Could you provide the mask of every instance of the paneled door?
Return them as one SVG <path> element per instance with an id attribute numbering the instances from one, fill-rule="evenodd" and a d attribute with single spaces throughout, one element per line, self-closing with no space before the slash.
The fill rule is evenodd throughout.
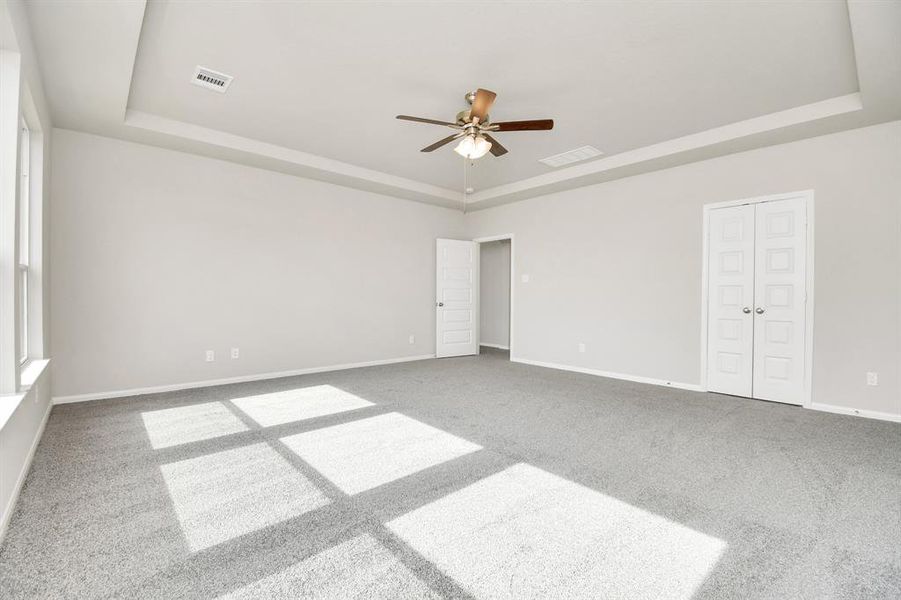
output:
<path id="1" fill-rule="evenodd" d="M 802 404 L 805 358 L 806 274 L 807 259 L 806 220 L 806 206 L 803 197 L 756 204 L 755 264 L 754 365 L 753 398 L 797 404 Z"/>
<path id="2" fill-rule="evenodd" d="M 437 238 L 436 293 L 436 357 L 448 357 L 478 354 L 477 286 L 479 279 L 479 245 L 475 242 Z"/>
<path id="3" fill-rule="evenodd" d="M 708 258 L 707 387 L 709 391 L 802 405 L 803 399 L 806 350 L 807 253 L 806 198 L 796 197 L 710 210 L 708 226 Z"/>
<path id="4" fill-rule="evenodd" d="M 752 204 L 711 210 L 708 231 L 708 341 L 707 346 L 708 390 L 727 394 L 751 397 L 752 393 L 754 348 L 753 344 L 754 324 L 753 316 L 755 243 L 755 208 Z"/>

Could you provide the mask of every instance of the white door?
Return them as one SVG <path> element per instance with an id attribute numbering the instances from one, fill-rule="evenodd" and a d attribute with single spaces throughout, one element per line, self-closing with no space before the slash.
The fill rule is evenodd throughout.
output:
<path id="1" fill-rule="evenodd" d="M 708 391 L 751 397 L 753 380 L 753 328 L 755 209 L 753 205 L 739 206 L 712 210 L 709 217 L 708 262 L 708 300 L 707 349 Z"/>
<path id="2" fill-rule="evenodd" d="M 805 364 L 806 270 L 807 263 L 806 216 L 806 205 L 803 197 L 756 204 L 754 348 L 753 398 L 797 404 L 802 403 Z"/>
<path id="3" fill-rule="evenodd" d="M 437 242 L 436 325 L 436 357 L 446 357 L 478 354 L 477 283 L 479 279 L 479 245 L 475 242 L 438 238 Z"/>

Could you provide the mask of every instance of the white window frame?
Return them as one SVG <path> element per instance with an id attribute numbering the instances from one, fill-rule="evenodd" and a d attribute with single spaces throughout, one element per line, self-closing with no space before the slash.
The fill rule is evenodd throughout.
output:
<path id="1" fill-rule="evenodd" d="M 27 85 L 21 79 L 20 54 L 0 49 L 0 64 L 4 85 L 0 87 L 0 201 L 0 273 L 0 356 L 0 395 L 19 395 L 31 388 L 48 363 L 44 331 L 44 242 L 45 166 L 44 125 Z"/>
<path id="2" fill-rule="evenodd" d="M 19 280 L 18 290 L 20 295 L 17 318 L 18 322 L 16 334 L 19 338 L 19 363 L 23 368 L 28 362 L 30 357 L 29 348 L 29 338 L 30 334 L 28 321 L 30 296 L 29 291 L 29 282 L 31 278 L 29 271 L 29 251 L 31 222 L 30 221 L 30 197 L 31 187 L 29 178 L 31 163 L 31 131 L 24 117 L 20 120 L 19 165 L 19 192 L 18 196 L 19 230 L 19 247 L 17 273 Z"/>

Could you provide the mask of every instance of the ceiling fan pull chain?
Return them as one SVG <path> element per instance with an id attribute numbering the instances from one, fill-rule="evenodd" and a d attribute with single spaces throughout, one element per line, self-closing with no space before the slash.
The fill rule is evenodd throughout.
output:
<path id="1" fill-rule="evenodd" d="M 466 215 L 467 203 L 467 194 L 466 190 L 468 189 L 467 166 L 468 159 L 464 157 L 463 160 L 463 183 L 464 181 L 463 190 L 463 196 L 462 200 L 463 204 L 463 214 Z"/>

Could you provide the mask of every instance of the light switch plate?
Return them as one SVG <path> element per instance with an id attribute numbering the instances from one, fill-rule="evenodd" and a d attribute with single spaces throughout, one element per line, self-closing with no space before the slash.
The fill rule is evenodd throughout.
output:
<path id="1" fill-rule="evenodd" d="M 866 377 L 866 381 L 868 386 L 878 386 L 878 373 L 874 372 L 867 372 Z"/>
<path id="2" fill-rule="evenodd" d="M 524 283 L 529 283 L 530 279 L 530 275 L 528 274 L 522 274 L 521 277 L 521 282 Z"/>

